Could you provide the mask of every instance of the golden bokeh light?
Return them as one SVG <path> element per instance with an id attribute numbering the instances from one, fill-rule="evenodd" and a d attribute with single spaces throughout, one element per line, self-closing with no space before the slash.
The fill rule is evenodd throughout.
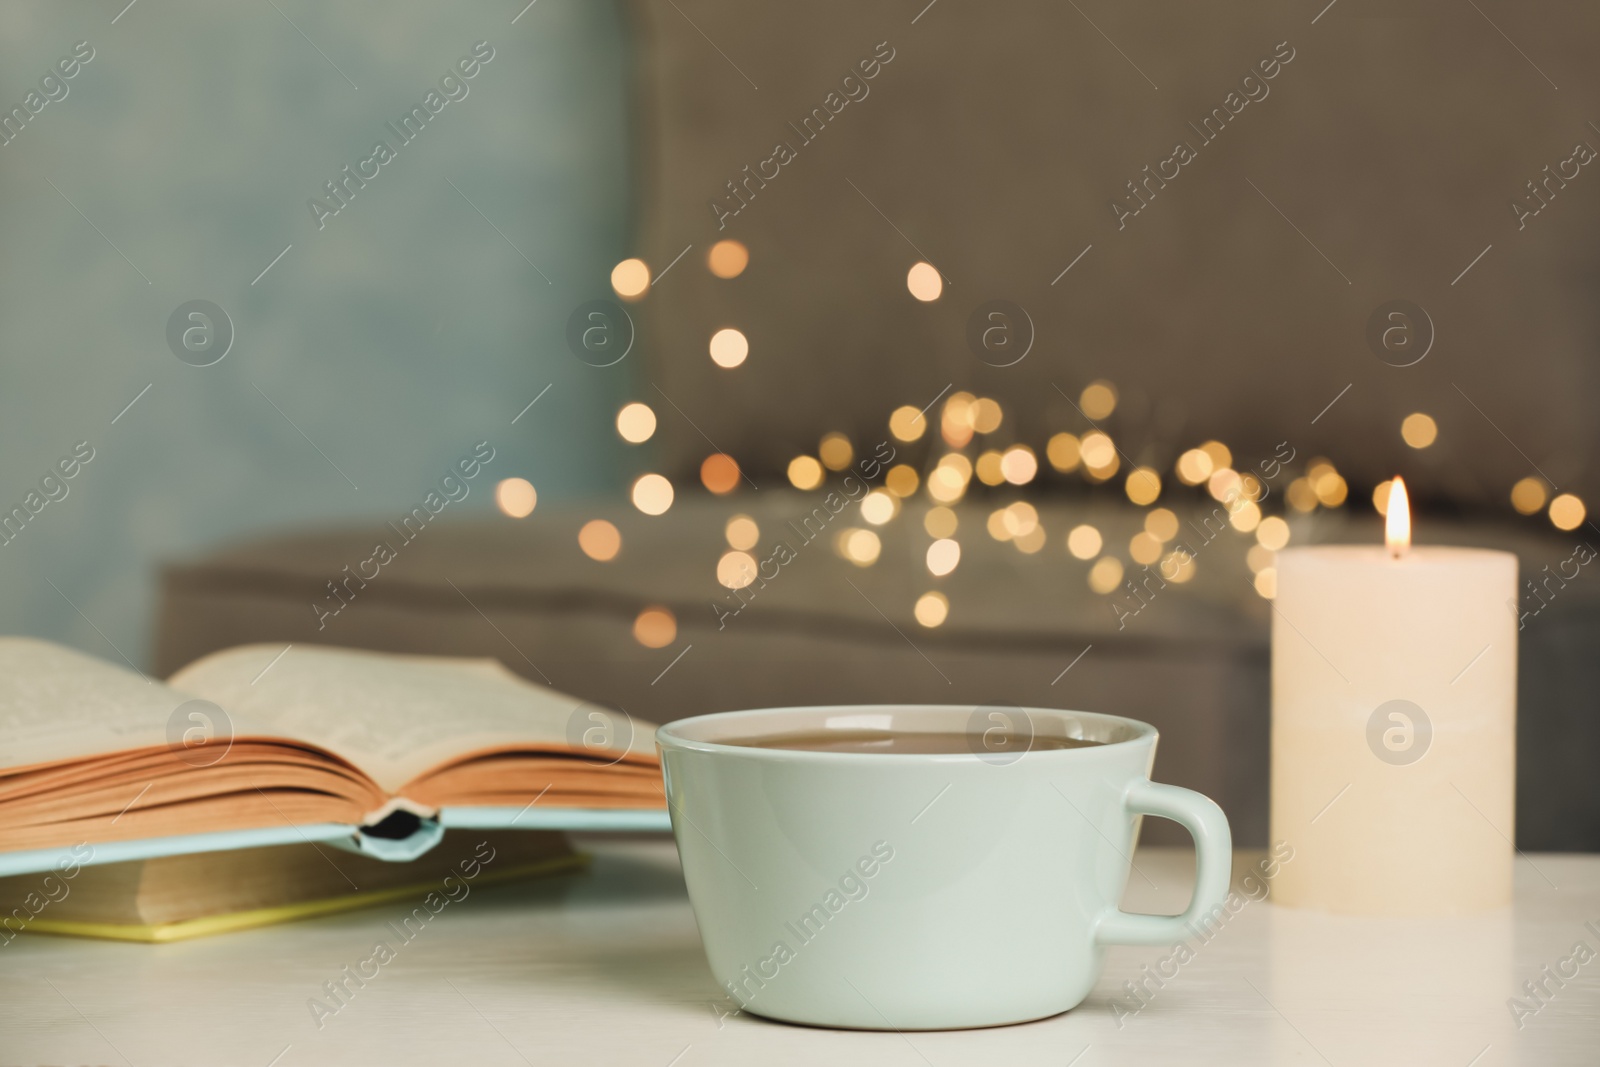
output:
<path id="1" fill-rule="evenodd" d="M 1309 478 L 1305 477 L 1293 479 L 1286 490 L 1286 495 L 1288 502 L 1293 509 L 1300 512 L 1307 513 L 1315 510 L 1318 505 L 1318 500 Z"/>
<path id="2" fill-rule="evenodd" d="M 1001 455 L 1000 466 L 1005 481 L 1015 485 L 1024 485 L 1032 481 L 1037 474 L 1039 465 L 1035 453 L 1028 446 L 1019 444 L 1010 447 Z"/>
<path id="3" fill-rule="evenodd" d="M 1111 556 L 1104 556 L 1097 560 L 1090 569 L 1087 576 L 1088 585 L 1093 592 L 1104 595 L 1118 589 L 1123 580 L 1124 568 L 1120 560 Z"/>
<path id="4" fill-rule="evenodd" d="M 1119 397 L 1114 386 L 1109 381 L 1097 380 L 1086 386 L 1080 395 L 1079 405 L 1086 417 L 1097 421 L 1108 417 L 1114 412 Z"/>
<path id="5" fill-rule="evenodd" d="M 1401 426 L 1401 435 L 1406 444 L 1415 449 L 1424 449 L 1433 444 L 1437 437 L 1438 429 L 1435 420 L 1425 413 L 1412 413 L 1404 419 Z"/>
<path id="6" fill-rule="evenodd" d="M 974 466 L 975 474 L 979 481 L 988 486 L 997 486 L 1002 484 L 1006 481 L 1002 467 L 1002 454 L 996 450 L 989 450 L 980 454 Z"/>
<path id="7" fill-rule="evenodd" d="M 1202 449 L 1194 448 L 1186 451 L 1180 455 L 1175 465 L 1175 472 L 1180 481 L 1187 485 L 1198 485 L 1207 481 L 1214 469 L 1214 465 L 1211 456 Z"/>
<path id="8" fill-rule="evenodd" d="M 958 528 L 958 516 L 954 510 L 943 506 L 936 506 L 928 509 L 923 518 L 924 529 L 929 535 L 937 539 L 951 538 Z"/>
<path id="9" fill-rule="evenodd" d="M 1028 536 L 1040 528 L 1038 512 L 1034 505 L 1025 501 L 1017 501 L 1002 509 L 1003 523 L 1009 535 L 1018 538 Z"/>
<path id="10" fill-rule="evenodd" d="M 1006 509 L 1000 508 L 991 512 L 986 522 L 986 530 L 994 540 L 1004 542 L 1009 540 L 1013 535 L 1007 523 Z"/>
<path id="11" fill-rule="evenodd" d="M 1545 505 L 1548 493 L 1545 483 L 1539 477 L 1527 476 L 1516 482 L 1511 491 L 1511 504 L 1520 514 L 1527 515 L 1537 514 Z"/>
<path id="12" fill-rule="evenodd" d="M 946 400 L 940 418 L 940 432 L 947 445 L 953 448 L 964 448 L 971 440 L 975 431 L 975 411 L 976 399 L 971 393 L 957 392 Z"/>
<path id="13" fill-rule="evenodd" d="M 1258 573 L 1262 570 L 1275 565 L 1276 553 L 1259 544 L 1251 546 L 1246 555 L 1246 563 L 1252 574 Z"/>
<path id="14" fill-rule="evenodd" d="M 1129 555 L 1135 562 L 1146 565 L 1155 564 L 1161 557 L 1163 550 L 1163 543 L 1155 537 L 1147 532 L 1142 531 L 1137 533 L 1130 539 L 1129 548 Z"/>
<path id="15" fill-rule="evenodd" d="M 891 493 L 903 499 L 915 495 L 920 483 L 920 478 L 916 470 L 907 464 L 898 464 L 890 469 L 885 476 L 885 486 Z"/>
<path id="16" fill-rule="evenodd" d="M 753 556 L 742 550 L 729 550 L 720 557 L 716 569 L 717 580 L 723 586 L 735 590 L 747 587 L 754 582 L 757 576 L 757 563 Z"/>
<path id="17" fill-rule="evenodd" d="M 731 492 L 738 486 L 741 476 L 740 469 L 736 461 L 730 456 L 720 453 L 713 453 L 703 461 L 700 470 L 700 476 L 704 487 L 715 495 L 724 495 Z"/>
<path id="18" fill-rule="evenodd" d="M 894 495 L 883 489 L 874 489 L 863 498 L 861 505 L 861 514 L 864 521 L 876 526 L 882 526 L 894 518 L 900 506 L 898 500 Z"/>
<path id="19" fill-rule="evenodd" d="M 749 260 L 749 252 L 745 245 L 736 240 L 726 239 L 714 243 L 707 253 L 707 266 L 711 273 L 718 278 L 729 279 L 739 276 L 747 267 Z"/>
<path id="20" fill-rule="evenodd" d="M 1107 477 L 1115 473 L 1120 461 L 1112 439 L 1101 431 L 1092 431 L 1082 436 L 1080 447 L 1082 462 L 1092 473 Z"/>
<path id="21" fill-rule="evenodd" d="M 1230 449 L 1219 441 L 1210 440 L 1199 446 L 1199 450 L 1205 453 L 1211 461 L 1211 465 L 1213 470 L 1231 467 L 1233 458 Z"/>
<path id="22" fill-rule="evenodd" d="M 959 500 L 965 492 L 966 483 L 953 467 L 939 466 L 928 475 L 927 486 L 929 496 L 937 502 L 943 504 L 950 504 Z"/>
<path id="23" fill-rule="evenodd" d="M 1586 520 L 1586 508 L 1580 498 L 1570 493 L 1562 493 L 1550 501 L 1549 510 L 1550 521 L 1559 529 L 1566 531 L 1574 530 Z"/>
<path id="24" fill-rule="evenodd" d="M 943 538 L 933 542 L 929 547 L 926 554 L 926 565 L 930 573 L 936 576 L 945 576 L 952 572 L 959 563 L 961 554 L 960 544 L 951 538 Z"/>
<path id="25" fill-rule="evenodd" d="M 937 591 L 925 593 L 915 601 L 913 612 L 917 622 L 926 628 L 935 628 L 942 624 L 949 615 L 949 601 L 945 595 Z"/>
<path id="26" fill-rule="evenodd" d="M 721 367 L 730 369 L 741 365 L 747 358 L 749 351 L 749 344 L 745 335 L 737 329 L 729 327 L 717 330 L 711 337 L 708 348 L 712 361 Z"/>
<path id="27" fill-rule="evenodd" d="M 737 550 L 746 551 L 755 547 L 760 537 L 759 526 L 753 518 L 747 515 L 737 514 L 730 518 L 724 527 L 725 538 L 730 547 Z"/>
<path id="28" fill-rule="evenodd" d="M 629 443 L 637 444 L 648 440 L 654 433 L 657 427 L 657 417 L 649 406 L 640 402 L 632 402 L 623 406 L 619 411 L 616 418 L 616 428 L 620 436 Z"/>
<path id="29" fill-rule="evenodd" d="M 909 405 L 904 405 L 894 410 L 889 419 L 890 432 L 898 440 L 909 443 L 920 439 L 926 431 L 928 423 L 926 416 L 918 409 Z"/>
<path id="30" fill-rule="evenodd" d="M 1140 506 L 1149 506 L 1159 497 L 1161 490 L 1160 474 L 1153 468 L 1146 466 L 1134 468 L 1128 475 L 1125 484 L 1125 492 L 1131 502 Z"/>
<path id="31" fill-rule="evenodd" d="M 1081 560 L 1090 560 L 1100 553 L 1103 543 L 1102 536 L 1096 527 L 1088 524 L 1082 524 L 1073 528 L 1069 533 L 1067 539 L 1067 550 L 1075 557 Z"/>
<path id="32" fill-rule="evenodd" d="M 1195 576 L 1196 568 L 1194 555 L 1184 548 L 1178 548 L 1168 553 L 1162 560 L 1159 566 L 1159 574 L 1166 580 L 1180 584 L 1188 582 Z"/>
<path id="33" fill-rule="evenodd" d="M 1163 543 L 1171 540 L 1176 537 L 1179 529 L 1179 522 L 1175 513 L 1169 509 L 1163 507 L 1153 509 L 1147 513 L 1144 523 L 1145 531 Z"/>
<path id="34" fill-rule="evenodd" d="M 1262 520 L 1261 508 L 1253 502 L 1245 501 L 1233 507 L 1229 516 L 1229 522 L 1237 530 L 1242 533 L 1249 533 L 1255 531 Z"/>
<path id="35" fill-rule="evenodd" d="M 1227 501 L 1231 495 L 1238 496 L 1242 486 L 1242 480 L 1238 473 L 1230 468 L 1222 468 L 1213 471 L 1207 482 L 1208 491 L 1213 498 L 1219 501 Z"/>
<path id="36" fill-rule="evenodd" d="M 1380 515 L 1387 516 L 1388 502 L 1392 484 L 1392 480 L 1385 480 L 1377 485 L 1373 491 L 1372 498 L 1375 509 Z"/>
<path id="37" fill-rule="evenodd" d="M 838 550 L 843 557 L 858 566 L 864 567 L 872 565 L 879 557 L 881 550 L 881 540 L 875 532 L 862 528 L 850 528 L 843 531 L 838 540 Z"/>
<path id="38" fill-rule="evenodd" d="M 1059 472 L 1067 473 L 1077 469 L 1081 462 L 1081 446 L 1079 438 L 1072 433 L 1062 432 L 1052 436 L 1047 443 L 1046 456 L 1052 467 Z"/>
<path id="39" fill-rule="evenodd" d="M 677 629 L 675 617 L 671 611 L 664 607 L 649 607 L 642 611 L 636 618 L 633 625 L 633 635 L 636 641 L 645 647 L 654 649 L 668 646 L 676 639 Z"/>
<path id="40" fill-rule="evenodd" d="M 825 475 L 822 465 L 817 459 L 808 455 L 800 455 L 791 460 L 787 468 L 787 477 L 794 487 L 801 490 L 811 490 L 817 488 L 822 482 Z"/>
<path id="41" fill-rule="evenodd" d="M 1043 549 L 1047 542 L 1047 535 L 1043 526 L 1036 524 L 1025 533 L 1017 535 L 1012 542 L 1018 550 L 1026 554 L 1034 554 Z"/>
<path id="42" fill-rule="evenodd" d="M 849 466 L 854 456 L 853 447 L 848 437 L 841 433 L 834 432 L 824 436 L 819 443 L 819 456 L 822 464 L 830 470 L 839 471 Z"/>
<path id="43" fill-rule="evenodd" d="M 1286 547 L 1290 539 L 1290 528 L 1286 520 L 1277 516 L 1270 516 L 1260 520 L 1255 531 L 1257 543 L 1268 551 L 1276 552 Z"/>
<path id="44" fill-rule="evenodd" d="M 605 562 L 614 559 L 619 553 L 621 546 L 621 536 L 617 527 L 609 521 L 596 519 L 584 524 L 579 530 L 578 539 L 580 548 L 586 556 L 597 561 Z"/>
<path id="45" fill-rule="evenodd" d="M 1330 468 L 1315 478 L 1312 485 L 1318 502 L 1325 507 L 1334 508 L 1343 504 L 1347 497 L 1348 487 L 1344 478 Z"/>
<path id="46" fill-rule="evenodd" d="M 642 297 L 648 289 L 651 281 L 649 268 L 642 259 L 630 258 L 617 263 L 611 272 L 610 281 L 615 292 L 625 300 L 636 300 Z"/>
<path id="47" fill-rule="evenodd" d="M 639 510 L 647 515 L 656 516 L 663 514 L 671 507 L 674 499 L 674 490 L 670 481 L 662 475 L 650 473 L 642 476 L 633 483 L 631 494 L 632 501 Z"/>
<path id="48" fill-rule="evenodd" d="M 1256 592 L 1265 599 L 1274 599 L 1276 595 L 1276 571 L 1274 567 L 1266 567 L 1255 574 L 1253 582 Z"/>
<path id="49" fill-rule="evenodd" d="M 998 401 L 990 398 L 978 398 L 971 407 L 971 418 L 973 427 L 978 433 L 989 434 L 999 429 L 1003 422 L 1003 410 Z"/>
<path id="50" fill-rule="evenodd" d="M 943 280 L 937 269 L 932 265 L 924 261 L 918 261 L 907 271 L 906 284 L 911 295 L 919 301 L 930 302 L 937 300 L 942 292 Z"/>
<path id="51" fill-rule="evenodd" d="M 497 485 L 495 491 L 495 502 L 503 513 L 514 518 L 523 518 L 532 513 L 537 503 L 537 494 L 534 486 L 528 480 L 518 477 L 502 479 Z"/>

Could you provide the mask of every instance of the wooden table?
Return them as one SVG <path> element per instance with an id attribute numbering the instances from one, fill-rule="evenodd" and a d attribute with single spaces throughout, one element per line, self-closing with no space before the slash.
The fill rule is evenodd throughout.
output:
<path id="1" fill-rule="evenodd" d="M 304 1064 L 637 1064 L 646 1067 L 696 1067 L 707 1064 L 1045 1064 L 1093 1067 L 1109 1064 L 1555 1065 L 1600 1063 L 1600 856 L 1540 855 L 1518 859 L 1515 909 L 1468 920 L 1353 920 L 1292 911 L 1247 899 L 1210 940 L 1192 939 L 1183 963 L 1168 949 L 1113 949 L 1102 981 L 1082 1007 L 1047 1021 L 993 1030 L 913 1034 L 840 1032 L 779 1025 L 736 1013 L 707 970 L 670 840 L 593 838 L 583 843 L 596 857 L 590 873 L 544 882 L 475 889 L 403 944 L 390 926 L 406 909 L 387 907 L 205 940 L 152 946 L 21 935 L 0 950 L 0 1067 L 43 1064 L 222 1065 L 297 1067 Z M 1188 896 L 1193 857 L 1182 850 L 1141 849 L 1125 903 L 1134 909 L 1176 912 Z M 375 976 L 336 1002 L 323 986 L 373 953 L 379 940 L 397 948 Z M 1542 1006 L 1520 987 L 1531 979 L 1552 992 Z M 1507 1002 L 1514 997 L 1529 1005 L 1519 1027 Z M 1235 875 L 1247 872 L 1259 856 L 1240 852 Z M 1584 965 L 1571 958 L 1579 942 L 1597 955 Z M 1125 983 L 1144 980 L 1143 1004 L 1126 993 Z M 313 997 L 337 1011 L 313 1012 Z"/>

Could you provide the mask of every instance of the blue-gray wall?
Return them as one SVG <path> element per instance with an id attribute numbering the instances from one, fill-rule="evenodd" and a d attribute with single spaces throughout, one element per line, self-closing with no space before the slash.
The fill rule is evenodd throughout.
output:
<path id="1" fill-rule="evenodd" d="M 491 509 L 493 481 L 515 473 L 531 479 L 545 501 L 614 484 L 619 447 L 609 426 L 626 371 L 597 371 L 571 356 L 562 337 L 569 312 L 605 290 L 609 267 L 627 251 L 629 166 L 625 32 L 610 3 L 485 3 L 140 0 L 125 10 L 117 3 L 8 4 L 0 16 L 0 112 L 20 107 L 29 118 L 0 152 L 0 511 L 23 505 L 56 462 L 87 440 L 95 455 L 0 551 L 0 631 L 38 635 L 145 665 L 157 565 L 226 540 L 296 526 L 390 517 L 411 509 L 478 440 L 489 439 L 499 453 L 455 511 Z M 167 343 L 168 317 L 188 300 L 211 300 L 230 316 L 237 337 L 221 362 L 201 368 L 179 361 Z M 494 54 L 408 145 L 389 130 L 482 40 Z M 381 138 L 396 154 L 320 231 L 307 202 L 346 165 L 368 158 Z M 47 82 L 49 103 L 38 83 L 83 40 L 95 54 L 71 79 Z M 551 390 L 513 426 L 511 419 L 548 384 Z"/>

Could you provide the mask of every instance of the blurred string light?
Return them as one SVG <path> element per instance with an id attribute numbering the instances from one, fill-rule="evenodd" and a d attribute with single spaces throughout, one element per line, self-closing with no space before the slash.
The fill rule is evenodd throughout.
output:
<path id="1" fill-rule="evenodd" d="M 1103 556 L 1092 565 L 1087 576 L 1088 585 L 1094 593 L 1105 595 L 1119 588 L 1122 582 L 1124 571 L 1121 561 L 1112 556 Z"/>
<path id="2" fill-rule="evenodd" d="M 1163 546 L 1162 542 L 1146 531 L 1140 531 L 1130 539 L 1129 548 L 1129 555 L 1135 562 L 1145 565 L 1156 564 L 1163 552 Z"/>
<path id="3" fill-rule="evenodd" d="M 1334 508 L 1343 504 L 1347 496 L 1348 488 L 1344 478 L 1339 474 L 1330 461 L 1321 458 L 1311 460 L 1306 476 L 1317 502 L 1325 507 Z"/>
<path id="4" fill-rule="evenodd" d="M 1083 435 L 1080 441 L 1080 453 L 1083 464 L 1091 480 L 1103 482 L 1113 476 L 1120 466 L 1120 459 L 1112 439 L 1102 431 L 1095 430 Z"/>
<path id="5" fill-rule="evenodd" d="M 724 528 L 725 539 L 731 548 L 739 550 L 748 550 L 754 548 L 759 540 L 759 526 L 749 515 L 737 514 L 730 518 Z"/>
<path id="6" fill-rule="evenodd" d="M 1388 502 L 1392 484 L 1392 480 L 1384 480 L 1375 487 L 1372 494 L 1372 500 L 1376 511 L 1382 516 L 1387 516 Z"/>
<path id="7" fill-rule="evenodd" d="M 1513 486 L 1510 496 L 1511 502 L 1515 510 L 1524 515 L 1533 515 L 1539 513 L 1544 507 L 1549 493 L 1545 484 L 1540 478 L 1529 476 L 1521 479 Z"/>
<path id="8" fill-rule="evenodd" d="M 1088 524 L 1082 524 L 1070 530 L 1066 542 L 1069 553 L 1080 560 L 1089 560 L 1099 554 L 1103 543 L 1102 536 L 1096 527 Z"/>
<path id="9" fill-rule="evenodd" d="M 931 536 L 937 539 L 951 538 L 958 529 L 958 516 L 954 510 L 943 506 L 935 506 L 928 509 L 923 518 L 924 530 Z"/>
<path id="10" fill-rule="evenodd" d="M 1147 506 L 1155 502 L 1161 492 L 1161 480 L 1159 475 L 1152 467 L 1142 466 L 1130 471 L 1125 483 L 1125 493 L 1131 502 L 1140 506 Z"/>
<path id="11" fill-rule="evenodd" d="M 1107 418 L 1114 412 L 1118 401 L 1118 395 L 1114 386 L 1109 381 L 1097 380 L 1086 386 L 1080 395 L 1079 405 L 1086 418 L 1097 421 Z"/>
<path id="12" fill-rule="evenodd" d="M 848 437 L 841 433 L 836 432 L 825 435 L 819 443 L 819 454 L 822 465 L 833 471 L 840 471 L 850 466 L 854 455 L 852 445 Z"/>
<path id="13" fill-rule="evenodd" d="M 717 330 L 711 337 L 708 348 L 712 361 L 721 367 L 728 369 L 734 368 L 745 362 L 749 352 L 749 344 L 745 335 L 737 329 L 729 327 Z"/>
<path id="14" fill-rule="evenodd" d="M 1253 584 L 1256 591 L 1260 596 L 1266 599 L 1274 599 L 1276 595 L 1276 572 L 1274 567 L 1267 567 L 1255 573 Z"/>
<path id="15" fill-rule="evenodd" d="M 958 392 L 948 397 L 942 408 L 940 418 L 940 433 L 946 444 L 953 448 L 963 448 L 971 441 L 976 429 L 976 413 L 974 409 L 977 399 L 972 393 Z"/>
<path id="16" fill-rule="evenodd" d="M 674 497 L 674 491 L 671 482 L 662 475 L 650 473 L 642 476 L 633 483 L 631 494 L 632 501 L 637 508 L 646 515 L 657 516 L 663 514 L 671 507 Z"/>
<path id="17" fill-rule="evenodd" d="M 625 300 L 634 301 L 643 297 L 648 290 L 651 280 L 649 268 L 642 259 L 630 258 L 618 263 L 612 270 L 610 279 L 613 288 L 617 295 Z"/>
<path id="18" fill-rule="evenodd" d="M 1176 537 L 1179 529 L 1179 522 L 1175 513 L 1167 508 L 1154 508 L 1145 516 L 1144 525 L 1145 531 L 1163 543 L 1170 541 Z"/>
<path id="19" fill-rule="evenodd" d="M 874 531 L 862 528 L 847 528 L 838 535 L 835 543 L 836 551 L 844 558 L 861 567 L 869 566 L 876 562 L 881 552 L 881 540 Z"/>
<path id="20" fill-rule="evenodd" d="M 621 536 L 617 527 L 609 521 L 597 519 L 585 523 L 580 529 L 578 535 L 579 546 L 586 556 L 597 561 L 606 562 L 615 558 L 620 551 L 621 545 Z"/>
<path id="21" fill-rule="evenodd" d="M 915 469 L 905 464 L 898 464 L 890 469 L 885 476 L 885 487 L 896 496 L 903 499 L 915 495 L 920 483 L 920 478 Z"/>
<path id="22" fill-rule="evenodd" d="M 928 628 L 939 627 L 948 617 L 949 609 L 949 599 L 942 593 L 934 591 L 921 595 L 915 603 L 913 612 L 918 624 Z"/>
<path id="23" fill-rule="evenodd" d="M 975 474 L 979 481 L 988 486 L 997 486 L 1002 484 L 1006 481 L 1002 468 L 1002 454 L 996 450 L 989 450 L 980 454 L 974 466 Z"/>
<path id="24" fill-rule="evenodd" d="M 1004 419 L 1003 410 L 998 401 L 988 398 L 978 398 L 970 405 L 969 416 L 972 427 L 979 434 L 990 434 L 996 432 L 1001 426 Z"/>
<path id="25" fill-rule="evenodd" d="M 943 280 L 937 269 L 931 264 L 924 261 L 918 261 L 907 271 L 906 284 L 912 296 L 919 301 L 930 302 L 937 300 L 942 292 Z"/>
<path id="26" fill-rule="evenodd" d="M 1040 551 L 1047 542 L 1047 534 L 1042 524 L 1036 524 L 1026 532 L 1017 534 L 1013 539 L 1013 543 L 1018 550 L 1026 554 L 1034 554 Z"/>
<path id="27" fill-rule="evenodd" d="M 1185 548 L 1176 548 L 1163 557 L 1159 565 L 1160 575 L 1168 581 L 1180 584 L 1186 583 L 1194 577 L 1196 572 L 1196 563 L 1195 556 Z"/>
<path id="28" fill-rule="evenodd" d="M 716 576 L 719 583 L 728 588 L 735 590 L 747 587 L 756 579 L 757 564 L 753 556 L 742 550 L 729 550 L 720 556 L 716 569 Z"/>
<path id="29" fill-rule="evenodd" d="M 1259 544 L 1250 547 L 1246 555 L 1247 566 L 1253 575 L 1264 569 L 1274 566 L 1276 553 Z"/>
<path id="30" fill-rule="evenodd" d="M 1062 431 L 1052 436 L 1047 443 L 1046 456 L 1052 467 L 1058 472 L 1069 473 L 1077 469 L 1081 461 L 1081 443 L 1076 435 Z"/>
<path id="31" fill-rule="evenodd" d="M 1424 449 L 1433 444 L 1437 437 L 1438 429 L 1435 420 L 1425 413 L 1414 413 L 1405 417 L 1401 426 L 1401 435 L 1406 444 L 1415 449 Z"/>
<path id="32" fill-rule="evenodd" d="M 1549 518 L 1553 525 L 1564 531 L 1573 530 L 1583 523 L 1586 517 L 1586 509 L 1581 499 L 1571 493 L 1564 493 L 1551 500 L 1549 507 Z"/>
<path id="33" fill-rule="evenodd" d="M 918 409 L 909 405 L 905 405 L 896 409 L 890 416 L 889 427 L 891 434 L 900 441 L 909 443 L 919 440 L 926 431 L 928 423 L 926 416 Z"/>
<path id="34" fill-rule="evenodd" d="M 1261 520 L 1255 529 L 1256 539 L 1259 546 L 1271 552 L 1276 552 L 1286 547 L 1290 539 L 1290 527 L 1282 517 L 1270 516 Z"/>
<path id="35" fill-rule="evenodd" d="M 726 495 L 737 488 L 741 477 L 740 469 L 736 461 L 730 456 L 719 453 L 713 453 L 702 462 L 700 473 L 701 480 L 706 489 L 716 495 Z"/>
<path id="36" fill-rule="evenodd" d="M 824 476 L 823 467 L 818 460 L 808 455 L 800 455 L 791 460 L 787 469 L 787 477 L 794 487 L 801 490 L 813 490 L 822 483 Z"/>
<path id="37" fill-rule="evenodd" d="M 1019 444 L 1007 448 L 1001 455 L 999 464 L 1000 472 L 1006 482 L 1015 485 L 1024 485 L 1032 481 L 1038 472 L 1038 460 L 1032 449 L 1025 445 Z"/>
<path id="38" fill-rule="evenodd" d="M 636 617 L 633 627 L 633 636 L 642 646 L 653 649 L 666 647 L 676 639 L 677 631 L 676 619 L 672 612 L 664 607 L 647 607 Z"/>
<path id="39" fill-rule="evenodd" d="M 961 545 L 951 538 L 942 538 L 932 543 L 927 550 L 926 565 L 930 573 L 938 578 L 949 574 L 958 566 L 961 555 Z"/>
<path id="40" fill-rule="evenodd" d="M 712 245 L 707 255 L 707 266 L 711 273 L 718 278 L 731 279 L 743 273 L 749 263 L 749 253 L 747 247 L 739 241 L 730 239 L 719 241 Z"/>
<path id="41" fill-rule="evenodd" d="M 894 518 L 900 507 L 898 498 L 883 489 L 874 489 L 863 498 L 861 505 L 862 519 L 872 525 L 883 526 Z"/>
<path id="42" fill-rule="evenodd" d="M 619 411 L 616 418 L 617 433 L 627 442 L 637 444 L 648 440 L 654 433 L 657 427 L 657 419 L 652 409 L 646 404 L 639 402 L 625 404 Z"/>
<path id="43" fill-rule="evenodd" d="M 500 510 L 508 516 L 520 519 L 532 514 L 537 502 L 537 494 L 533 485 L 525 479 L 518 477 L 502 479 L 497 485 L 495 491 L 495 501 Z"/>

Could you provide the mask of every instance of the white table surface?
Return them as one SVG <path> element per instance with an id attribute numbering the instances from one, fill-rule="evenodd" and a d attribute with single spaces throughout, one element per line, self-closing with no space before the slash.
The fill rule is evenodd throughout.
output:
<path id="1" fill-rule="evenodd" d="M 735 1013 L 706 967 L 670 840 L 585 840 L 596 859 L 590 873 L 539 883 L 482 887 L 447 907 L 319 1029 L 307 1004 L 345 966 L 369 957 L 377 940 L 398 941 L 386 924 L 406 913 L 400 905 L 172 945 L 141 945 L 22 935 L 0 949 L 0 1067 L 52 1064 L 300 1066 L 307 1064 L 635 1064 L 647 1067 L 697 1067 L 708 1064 L 1044 1064 L 1092 1067 L 1109 1064 L 1551 1065 L 1600 1063 L 1600 955 L 1584 966 L 1519 1030 L 1506 1003 L 1546 966 L 1558 967 L 1580 941 L 1600 953 L 1600 857 L 1541 855 L 1518 859 L 1515 908 L 1471 920 L 1355 920 L 1247 903 L 1135 1014 L 1119 1019 L 1113 1009 L 1125 982 L 1169 955 L 1170 949 L 1113 948 L 1103 978 L 1083 1006 L 1051 1020 L 992 1030 L 913 1034 L 841 1032 L 782 1025 Z M 1183 851 L 1141 849 L 1126 904 L 1140 910 L 1176 912 L 1187 898 L 1193 858 Z M 1258 857 L 1240 852 L 1236 875 Z"/>

